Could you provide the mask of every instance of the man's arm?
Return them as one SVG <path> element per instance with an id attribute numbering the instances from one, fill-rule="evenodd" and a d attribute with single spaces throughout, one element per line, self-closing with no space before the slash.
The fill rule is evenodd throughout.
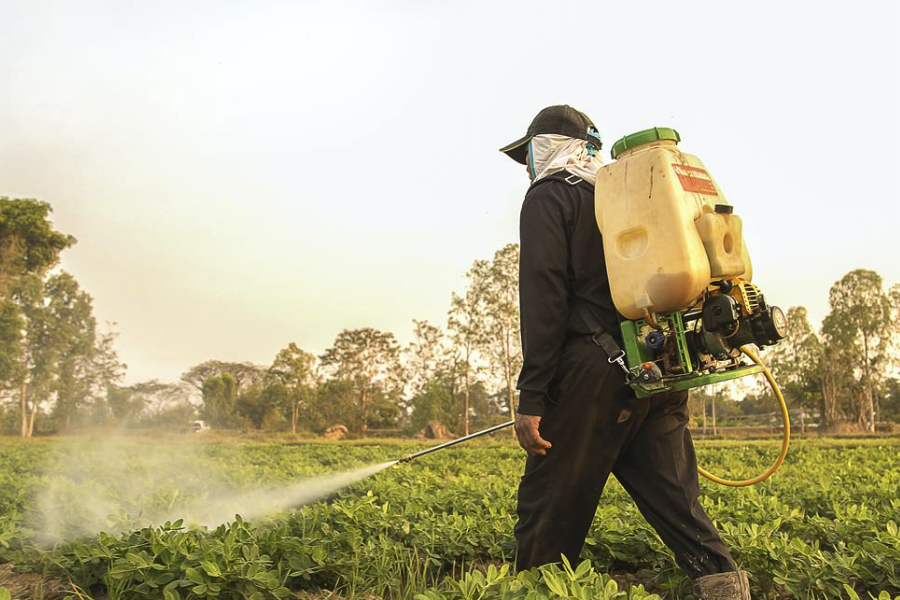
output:
<path id="1" fill-rule="evenodd" d="M 539 416 L 543 415 L 545 397 L 555 373 L 566 336 L 569 316 L 567 271 L 569 248 L 563 191 L 557 182 L 548 182 L 531 190 L 524 200 L 520 217 L 520 301 L 523 350 L 523 365 L 518 382 L 520 393 L 519 414 Z"/>

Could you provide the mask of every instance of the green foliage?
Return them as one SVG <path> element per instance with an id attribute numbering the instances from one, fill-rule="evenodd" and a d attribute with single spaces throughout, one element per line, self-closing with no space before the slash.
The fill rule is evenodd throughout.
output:
<path id="1" fill-rule="evenodd" d="M 268 372 L 268 376 L 275 381 L 275 385 L 266 389 L 272 389 L 268 394 L 264 394 L 268 400 L 266 404 L 273 407 L 278 406 L 285 417 L 289 418 L 292 432 L 297 433 L 298 423 L 303 415 L 311 411 L 317 377 L 315 369 L 316 365 L 316 356 L 302 350 L 292 341 L 288 346 L 279 352 Z"/>
<path id="2" fill-rule="evenodd" d="M 405 361 L 408 400 L 405 404 L 409 412 L 409 426 L 412 431 L 419 431 L 432 420 L 453 428 L 453 423 L 459 420 L 461 406 L 458 400 L 458 386 L 457 376 L 460 365 L 448 338 L 440 328 L 426 321 L 414 320 L 413 339 L 405 352 Z"/>
<path id="3" fill-rule="evenodd" d="M 830 311 L 823 322 L 823 333 L 828 346 L 826 371 L 831 380 L 826 382 L 824 411 L 830 417 L 842 410 L 847 418 L 854 420 L 869 431 L 874 431 L 875 427 L 877 397 L 881 394 L 890 359 L 896 329 L 895 314 L 891 296 L 884 288 L 881 276 L 870 270 L 857 269 L 849 273 L 833 285 L 829 293 Z M 843 400 L 846 406 L 838 407 L 839 400 Z"/>
<path id="4" fill-rule="evenodd" d="M 68 426 L 73 415 L 81 408 L 101 401 L 104 390 L 121 376 L 122 369 L 111 346 L 112 335 L 98 336 L 91 298 L 67 272 L 61 272 L 45 278 L 31 274 L 20 276 L 10 290 L 10 300 L 4 303 L 2 328 L 11 345 L 0 352 L 0 362 L 5 380 L 0 383 L 0 388 L 14 388 L 18 392 L 17 407 L 24 406 L 24 413 L 20 407 L 21 432 L 25 438 L 32 435 L 38 410 L 42 405 L 52 403 L 57 429 Z M 18 337 L 8 327 L 19 326 Z"/>
<path id="5" fill-rule="evenodd" d="M 889 421 L 900 422 L 900 380 L 896 379 L 891 379 L 886 382 L 885 395 L 881 402 L 881 419 Z"/>
<path id="6" fill-rule="evenodd" d="M 203 385 L 207 379 L 227 373 L 233 377 L 238 391 L 244 386 L 259 383 L 264 379 L 266 372 L 265 368 L 248 362 L 237 362 L 209 360 L 192 367 L 182 375 L 181 379 L 184 384 L 202 393 Z"/>
<path id="7" fill-rule="evenodd" d="M 188 390 L 182 385 L 163 383 L 155 379 L 126 386 L 109 385 L 106 391 L 104 413 L 94 413 L 94 423 L 101 423 L 111 421 L 118 426 L 126 425 L 136 427 L 163 427 L 173 431 L 182 430 L 188 422 L 196 418 L 196 408 L 188 402 Z"/>
<path id="8" fill-rule="evenodd" d="M 262 427 L 264 423 L 274 426 L 281 417 L 271 402 L 274 396 L 264 393 L 266 388 L 260 385 L 252 385 L 244 389 L 236 399 L 234 409 L 235 413 L 244 419 L 246 424 L 258 429 Z"/>
<path id="9" fill-rule="evenodd" d="M 790 307 L 786 313 L 787 323 L 787 337 L 773 348 L 766 358 L 771 370 L 783 392 L 786 400 L 791 407 L 817 408 L 821 401 L 821 373 L 822 345 L 809 322 L 807 308 L 801 307 Z"/>
<path id="10" fill-rule="evenodd" d="M 508 244 L 495 253 L 487 271 L 484 299 L 484 328 L 485 332 L 482 348 L 496 376 L 502 381 L 506 396 L 506 407 L 510 415 L 514 414 L 515 382 L 522 363 L 522 356 L 520 326 L 518 273 L 519 263 L 519 244 Z"/>
<path id="11" fill-rule="evenodd" d="M 15 303 L 4 299 L 0 299 L 0 390 L 10 387 L 20 379 L 22 371 L 22 330 L 24 322 Z"/>
<path id="12" fill-rule="evenodd" d="M 80 409 L 101 403 L 104 389 L 121 377 L 122 368 L 112 347 L 112 334 L 98 335 L 91 296 L 80 288 L 74 277 L 65 272 L 48 275 L 50 269 L 58 264 L 60 252 L 76 242 L 73 237 L 55 231 L 49 219 L 50 204 L 29 199 L 12 199 L 1 197 L 0 202 L 0 390 L 16 389 L 15 408 L 19 416 L 21 436 L 29 437 L 34 433 L 36 418 L 46 410 L 41 407 L 51 406 L 56 429 L 68 426 Z"/>
<path id="13" fill-rule="evenodd" d="M 210 423 L 216 426 L 228 427 L 234 425 L 236 416 L 237 383 L 235 377 L 228 373 L 223 374 L 206 379 L 202 385 L 203 402 L 202 415 Z"/>
<path id="14" fill-rule="evenodd" d="M 431 589 L 415 596 L 415 600 L 534 600 L 554 598 L 569 598 L 575 600 L 661 600 L 659 595 L 647 593 L 642 585 L 621 591 L 618 583 L 608 575 L 597 573 L 589 561 L 583 561 L 574 570 L 563 557 L 562 567 L 553 564 L 512 575 L 509 571 L 509 565 L 504 565 L 499 568 L 491 564 L 485 572 L 478 570 L 467 573 L 460 580 L 449 580 L 449 589 Z"/>
<path id="15" fill-rule="evenodd" d="M 54 415 L 62 426 L 68 426 L 79 409 L 93 399 L 94 393 L 105 389 L 110 382 L 99 380 L 95 368 L 98 348 L 97 327 L 93 312 L 91 296 L 83 291 L 71 275 L 64 272 L 48 279 L 46 287 L 48 300 L 53 317 L 52 326 L 58 338 L 58 354 L 55 358 L 56 366 L 54 389 L 56 396 Z"/>
<path id="16" fill-rule="evenodd" d="M 418 431 L 425 427 L 429 422 L 438 422 L 444 424 L 452 424 L 457 416 L 457 404 L 445 380 L 435 379 L 427 382 L 411 402 L 413 409 L 411 417 L 411 426 L 414 431 Z"/>
<path id="17" fill-rule="evenodd" d="M 578 567 L 548 567 L 514 576 L 502 566 L 512 558 L 516 487 L 525 457 L 514 445 L 494 441 L 446 450 L 378 474 L 326 501 L 278 513 L 250 522 L 240 518 L 211 529 L 192 529 L 179 522 L 80 538 L 41 550 L 35 543 L 39 522 L 29 508 L 48 479 L 37 466 L 68 450 L 55 444 L 0 444 L 0 558 L 56 576 L 65 573 L 94 597 L 109 593 L 109 598 L 250 598 L 302 592 L 325 596 L 330 589 L 347 598 L 372 596 L 411 599 L 595 597 L 624 598 L 690 598 L 690 584 L 622 488 L 613 480 L 606 488 Z M 766 483 L 738 490 L 703 482 L 702 508 L 717 522 L 739 565 L 750 572 L 754 598 L 853 598 L 848 589 L 864 599 L 900 596 L 900 460 L 898 441 L 838 442 L 796 442 L 783 469 Z M 201 455 L 188 472 L 198 475 L 211 470 L 240 488 L 289 483 L 313 474 L 333 472 L 394 458 L 422 447 L 414 444 L 372 444 L 226 445 L 209 443 L 196 446 Z M 699 448 L 699 462 L 714 472 L 739 477 L 755 474 L 771 462 L 777 443 L 725 443 Z M 140 453 L 174 469 L 185 448 L 149 444 Z M 107 496 L 101 479 L 86 472 L 78 477 L 95 485 L 82 501 L 88 508 Z M 152 505 L 172 503 L 171 495 L 146 490 Z M 78 490 L 74 489 L 69 509 L 72 524 L 77 526 Z M 135 464 L 135 477 L 147 481 L 152 475 Z M 110 515 L 110 532 L 125 518 L 129 515 Z M 633 585 L 616 585 L 606 573 Z"/>
<path id="18" fill-rule="evenodd" d="M 333 345 L 320 358 L 322 365 L 333 379 L 348 382 L 353 388 L 356 400 L 352 421 L 361 423 L 357 428 L 343 423 L 352 429 L 364 429 L 381 427 L 394 423 L 399 412 L 398 404 L 404 383 L 404 376 L 400 359 L 400 348 L 393 334 L 369 328 L 344 330 L 338 334 Z"/>
<path id="19" fill-rule="evenodd" d="M 316 388 L 312 406 L 304 415 L 304 420 L 311 430 L 319 432 L 325 431 L 329 426 L 336 424 L 342 424 L 352 430 L 359 430 L 362 426 L 362 418 L 357 406 L 357 396 L 351 382 L 339 380 L 330 380 L 322 383 Z"/>
<path id="20" fill-rule="evenodd" d="M 48 219 L 51 208 L 48 203 L 30 199 L 14 199 L 0 196 L 0 299 L 6 298 L 9 287 L 20 277 L 27 274 L 42 275 L 45 271 L 58 263 L 60 253 L 76 242 L 75 238 L 54 230 L 52 224 Z"/>
<path id="21" fill-rule="evenodd" d="M 468 285 L 463 295 L 451 294 L 451 306 L 448 316 L 448 329 L 450 338 L 457 352 L 459 365 L 457 372 L 461 380 L 463 400 L 461 408 L 461 434 L 469 434 L 470 404 L 472 388 L 478 381 L 479 372 L 478 355 L 479 350 L 484 344 L 487 336 L 485 319 L 488 276 L 490 266 L 488 261 L 476 260 L 466 274 Z"/>

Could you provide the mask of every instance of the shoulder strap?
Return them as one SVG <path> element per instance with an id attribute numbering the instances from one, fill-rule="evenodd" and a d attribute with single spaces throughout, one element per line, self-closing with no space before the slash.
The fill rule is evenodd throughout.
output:
<path id="1" fill-rule="evenodd" d="M 531 188 L 535 187 L 544 183 L 551 181 L 559 181 L 564 182 L 571 186 L 576 186 L 583 182 L 590 187 L 591 184 L 580 177 L 563 170 L 564 171 L 559 171 L 546 176 L 531 184 Z"/>
<path id="2" fill-rule="evenodd" d="M 573 303 L 580 316 L 591 332 L 591 338 L 594 344 L 602 348 L 608 357 L 608 363 L 617 363 L 630 378 L 631 374 L 624 362 L 625 352 L 620 348 L 611 334 L 606 330 L 584 302 L 573 296 Z"/>

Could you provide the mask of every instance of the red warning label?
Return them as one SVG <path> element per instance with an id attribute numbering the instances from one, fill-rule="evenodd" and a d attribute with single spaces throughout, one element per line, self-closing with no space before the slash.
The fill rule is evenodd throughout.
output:
<path id="1" fill-rule="evenodd" d="M 674 170 L 678 177 L 682 187 L 685 191 L 714 196 L 718 196 L 715 186 L 710 176 L 705 170 L 691 166 L 679 164 L 672 164 Z"/>

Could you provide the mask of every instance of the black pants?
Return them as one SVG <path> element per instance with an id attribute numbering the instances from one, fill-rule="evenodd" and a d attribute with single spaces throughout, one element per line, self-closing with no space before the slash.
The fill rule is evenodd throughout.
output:
<path id="1" fill-rule="evenodd" d="M 540 435 L 554 445 L 545 456 L 529 456 L 518 492 L 516 536 L 516 568 L 521 570 L 560 560 L 560 554 L 576 565 L 608 476 L 613 473 L 635 502 L 640 511 L 674 553 L 677 564 L 692 578 L 737 569 L 729 552 L 698 501 L 699 487 L 696 457 L 688 428 L 687 391 L 638 400 L 625 382 L 620 367 L 608 363 L 605 353 L 583 336 L 570 341 L 564 350 L 540 427 Z"/>

